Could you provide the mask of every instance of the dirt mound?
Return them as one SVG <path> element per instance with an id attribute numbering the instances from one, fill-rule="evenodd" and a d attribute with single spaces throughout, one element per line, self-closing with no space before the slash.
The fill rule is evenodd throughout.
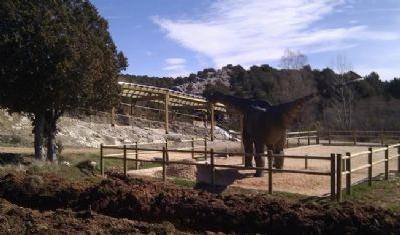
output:
<path id="1" fill-rule="evenodd" d="M 125 177 L 114 173 L 109 178 L 97 183 L 68 183 L 54 177 L 42 177 L 43 181 L 32 194 L 23 182 L 27 175 L 9 175 L 0 179 L 0 196 L 7 199 L 16 204 L 40 209 L 71 208 L 75 210 L 86 210 L 90 209 L 98 213 L 118 218 L 124 218 L 154 222 L 168 221 L 174 224 L 178 229 L 203 231 L 208 230 L 214 231 L 248 233 L 268 233 L 291 234 L 303 233 L 307 234 L 358 233 L 370 233 L 388 234 L 400 231 L 400 215 L 379 208 L 362 206 L 349 203 L 323 205 L 315 203 L 295 204 L 282 200 L 276 200 L 264 195 L 233 195 L 223 196 L 197 190 L 179 188 L 175 186 L 159 182 Z"/>
<path id="2" fill-rule="evenodd" d="M 160 234 L 185 234 L 176 230 L 172 224 L 166 222 L 161 224 L 152 224 L 124 219 L 118 219 L 88 211 L 80 212 L 74 212 L 70 210 L 59 209 L 54 211 L 49 211 L 41 212 L 27 208 L 22 208 L 3 199 L 0 199 L 0 233 L 3 234 L 147 234 L 151 233 Z"/>

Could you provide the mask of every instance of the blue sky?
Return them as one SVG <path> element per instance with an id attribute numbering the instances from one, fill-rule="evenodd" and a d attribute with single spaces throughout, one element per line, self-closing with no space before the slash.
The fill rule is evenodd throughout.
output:
<path id="1" fill-rule="evenodd" d="M 240 64 L 245 67 L 262 64 L 279 65 L 279 60 L 285 49 L 300 51 L 308 57 L 309 64 L 314 68 L 334 67 L 345 58 L 347 67 L 363 75 L 373 71 L 378 72 L 384 80 L 400 76 L 400 0 L 283 0 L 279 1 L 257 0 L 105 0 L 91 0 L 102 16 L 109 21 L 110 31 L 117 46 L 128 57 L 129 65 L 126 73 L 156 76 L 174 76 L 185 75 L 210 67 L 219 68 L 227 64 Z"/>

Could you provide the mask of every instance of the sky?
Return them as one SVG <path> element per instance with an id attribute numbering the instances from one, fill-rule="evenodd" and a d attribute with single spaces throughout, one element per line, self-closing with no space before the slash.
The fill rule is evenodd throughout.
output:
<path id="1" fill-rule="evenodd" d="M 102 16 L 108 20 L 111 34 L 116 45 L 127 56 L 129 65 L 125 73 L 140 75 L 159 76 L 184 76 L 208 68 L 220 68 L 228 64 L 239 64 L 246 68 L 253 65 L 268 64 L 278 68 L 280 59 L 286 49 L 298 51 L 306 55 L 312 68 L 321 69 L 327 67 L 336 68 L 344 61 L 345 67 L 365 76 L 374 70 L 385 80 L 400 76 L 400 0 L 224 0 L 91 0 Z"/>

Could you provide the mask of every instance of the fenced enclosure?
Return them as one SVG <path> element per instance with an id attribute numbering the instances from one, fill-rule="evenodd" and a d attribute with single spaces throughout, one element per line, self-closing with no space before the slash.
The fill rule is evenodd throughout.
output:
<path id="1" fill-rule="evenodd" d="M 337 154 L 336 161 L 337 159 L 337 167 L 336 171 L 342 173 L 337 174 L 337 178 L 336 185 L 337 189 L 342 189 L 343 176 L 345 179 L 345 191 L 347 195 L 351 195 L 351 185 L 352 187 L 354 177 L 353 176 L 356 172 L 360 172 L 365 171 L 360 174 L 367 175 L 363 180 L 365 179 L 370 187 L 372 184 L 373 174 L 373 170 L 378 166 L 383 164 L 384 165 L 383 169 L 377 169 L 384 174 L 384 179 L 388 181 L 389 177 L 390 161 L 396 159 L 397 159 L 397 172 L 400 172 L 400 143 L 392 145 L 386 145 L 385 147 L 373 149 L 372 147 L 368 147 L 368 151 L 364 151 L 353 153 L 347 152 L 345 156 L 342 156 L 342 154 Z M 353 167 L 353 163 L 356 158 L 363 158 L 368 163 L 360 165 L 356 167 Z M 337 200 L 340 201 L 342 200 L 342 190 L 337 190 Z M 379 156 L 379 153 L 383 153 L 383 156 Z"/>
<path id="2" fill-rule="evenodd" d="M 286 140 L 286 147 L 289 147 L 289 142 L 294 141 L 293 145 L 298 145 L 296 146 L 305 145 L 317 144 L 340 145 L 364 145 L 383 146 L 388 143 L 396 143 L 400 138 L 400 131 L 380 131 L 344 130 L 327 130 L 321 131 L 313 130 L 311 131 L 288 132 Z"/>
<path id="3" fill-rule="evenodd" d="M 390 166 L 397 173 L 400 169 L 400 145 L 399 143 L 377 148 L 369 147 L 367 151 L 360 151 L 348 152 L 345 154 L 335 152 L 331 152 L 329 156 L 323 155 L 300 155 L 294 154 L 276 155 L 269 151 L 261 156 L 266 158 L 268 163 L 266 167 L 245 167 L 241 161 L 234 164 L 223 161 L 227 156 L 235 158 L 239 157 L 243 159 L 244 154 L 240 152 L 220 151 L 214 151 L 214 147 L 209 149 L 207 139 L 191 139 L 180 142 L 187 145 L 183 147 L 173 146 L 176 144 L 171 142 L 149 143 L 136 143 L 132 145 L 102 145 L 100 149 L 100 163 L 101 173 L 104 174 L 105 163 L 104 159 L 120 159 L 123 165 L 124 174 L 128 174 L 127 163 L 134 162 L 135 166 L 134 170 L 139 169 L 138 162 L 155 163 L 161 165 L 162 171 L 161 178 L 165 181 L 167 177 L 167 167 L 170 165 L 178 165 L 193 166 L 209 176 L 209 183 L 216 186 L 219 177 L 224 177 L 217 173 L 225 169 L 233 169 L 237 171 L 248 171 L 263 170 L 266 174 L 267 182 L 264 187 L 271 193 L 273 192 L 274 178 L 284 174 L 296 174 L 307 175 L 311 177 L 323 177 L 325 182 L 329 185 L 329 193 L 332 200 L 342 200 L 344 189 L 347 194 L 351 194 L 351 186 L 360 182 L 366 180 L 371 184 L 373 175 L 384 174 L 384 179 L 388 179 Z M 272 167 L 272 159 L 276 157 L 283 157 L 288 160 L 293 161 L 301 161 L 305 164 L 300 168 L 294 168 L 289 166 L 282 169 L 276 169 Z M 363 157 L 367 159 L 367 163 L 360 161 Z M 195 159 L 192 162 L 184 161 L 184 159 Z M 314 138 L 310 133 L 306 133 L 307 137 Z M 397 159 L 397 163 L 394 164 L 390 163 Z M 110 153 L 105 153 L 105 151 L 114 151 Z M 297 133 L 294 135 L 300 135 L 303 133 Z M 385 167 L 378 167 L 383 164 Z M 171 154 L 175 157 L 170 158 Z M 311 161 L 313 166 L 310 166 Z"/>

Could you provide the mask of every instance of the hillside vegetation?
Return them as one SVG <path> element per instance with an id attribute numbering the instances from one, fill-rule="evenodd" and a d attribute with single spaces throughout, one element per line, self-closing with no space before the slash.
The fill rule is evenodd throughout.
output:
<path id="1" fill-rule="evenodd" d="M 267 65 L 253 66 L 247 70 L 240 66 L 228 65 L 218 70 L 212 69 L 205 69 L 195 74 L 191 74 L 187 77 L 169 78 L 164 76 L 163 78 L 131 75 L 122 75 L 119 80 L 167 88 L 189 93 L 200 94 L 211 90 L 215 90 L 241 97 L 267 100 L 275 104 L 289 101 L 322 89 L 327 84 L 340 84 L 347 81 L 361 78 L 358 74 L 350 71 L 339 75 L 329 68 L 321 70 L 313 69 L 309 66 L 305 66 L 301 69 L 277 69 Z M 373 72 L 353 85 L 338 90 L 329 98 L 320 98 L 306 106 L 292 129 L 348 129 L 371 130 L 400 130 L 400 125 L 399 117 L 400 115 L 400 79 L 396 78 L 389 81 L 382 81 L 377 73 Z"/>

